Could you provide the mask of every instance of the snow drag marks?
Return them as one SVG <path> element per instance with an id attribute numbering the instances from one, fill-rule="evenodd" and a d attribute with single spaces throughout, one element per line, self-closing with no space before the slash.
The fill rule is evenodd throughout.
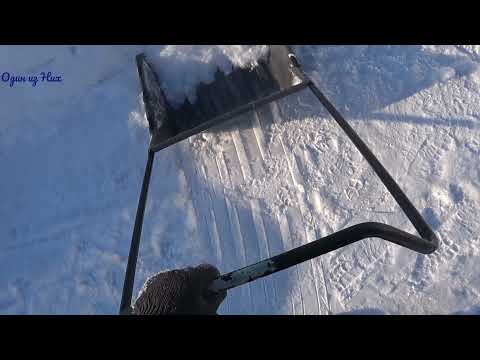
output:
<path id="1" fill-rule="evenodd" d="M 315 167 L 306 163 L 310 158 L 298 150 L 298 141 L 284 142 L 290 135 L 285 130 L 295 126 L 293 118 L 286 117 L 281 107 L 289 106 L 301 112 L 297 98 L 285 104 L 272 103 L 240 117 L 234 124 L 224 125 L 193 137 L 182 143 L 182 154 L 188 156 L 188 148 L 192 155 L 188 164 L 193 168 L 189 171 L 193 195 L 203 193 L 203 199 L 196 204 L 197 216 L 207 219 L 209 230 L 204 232 L 216 261 L 225 273 L 236 268 L 231 266 L 235 255 L 250 264 L 317 239 L 334 226 L 321 220 L 319 212 L 320 203 L 329 203 L 323 199 L 324 186 L 317 181 L 305 171 L 305 166 Z M 239 304 L 250 304 L 251 308 L 243 308 L 246 312 L 259 314 L 277 312 L 299 314 L 331 313 L 324 265 L 319 258 L 244 286 L 249 291 L 237 292 L 235 301 L 228 302 L 224 307 L 226 312 L 241 310 Z M 366 262 L 375 262 L 377 255 Z M 313 123 L 322 121 L 318 119 L 311 119 Z M 223 258 L 228 253 L 228 262 Z M 366 263 L 361 269 L 369 267 Z"/>

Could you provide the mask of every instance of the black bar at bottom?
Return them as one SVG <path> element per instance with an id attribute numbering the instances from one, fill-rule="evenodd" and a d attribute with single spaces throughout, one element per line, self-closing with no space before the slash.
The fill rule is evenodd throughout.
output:
<path id="1" fill-rule="evenodd" d="M 139 201 L 136 215 L 134 228 L 125 276 L 124 284 L 121 303 L 119 313 L 122 314 L 128 313 L 131 305 L 134 280 L 141 236 L 144 214 L 147 199 L 148 191 L 155 153 L 149 150 L 148 153 L 148 158 L 146 167 Z"/>
<path id="2" fill-rule="evenodd" d="M 368 222 L 355 225 L 319 239 L 273 257 L 235 271 L 225 274 L 214 280 L 209 289 L 212 293 L 233 288 L 299 264 L 364 239 L 369 238 L 380 238 L 423 254 L 429 254 L 435 251 L 437 247 L 436 244 L 388 225 L 374 222 Z"/>

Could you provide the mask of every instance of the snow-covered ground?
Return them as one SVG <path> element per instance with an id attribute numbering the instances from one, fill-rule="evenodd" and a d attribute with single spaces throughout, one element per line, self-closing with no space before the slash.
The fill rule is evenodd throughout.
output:
<path id="1" fill-rule="evenodd" d="M 32 76 L 43 72 L 62 77 L 62 82 L 14 83 L 0 81 L 0 314 L 112 314 L 117 313 L 149 138 L 142 114 L 134 56 L 139 52 L 179 55 L 204 62 L 212 58 L 239 61 L 235 51 L 191 47 L 133 46 L 1 46 L 0 51 L 0 74 Z M 436 253 L 427 257 L 377 239 L 369 239 L 231 291 L 219 313 L 296 314 L 423 314 L 480 313 L 480 46 L 295 46 L 305 70 L 341 111 L 391 173 L 438 234 L 441 244 Z M 353 145 L 307 90 L 240 118 L 237 123 L 199 135 L 156 154 L 134 290 L 138 291 L 147 277 L 157 271 L 209 261 L 225 272 L 362 221 L 380 221 L 414 232 L 411 225 Z"/>

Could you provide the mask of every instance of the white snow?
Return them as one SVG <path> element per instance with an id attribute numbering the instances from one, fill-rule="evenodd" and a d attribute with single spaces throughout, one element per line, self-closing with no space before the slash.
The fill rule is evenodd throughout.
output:
<path id="1" fill-rule="evenodd" d="M 195 87 L 201 82 L 207 84 L 213 81 L 215 72 L 218 68 L 227 74 L 231 72 L 232 67 L 253 67 L 261 56 L 265 55 L 268 48 L 266 45 L 168 45 L 161 49 L 148 47 L 146 52 L 160 79 L 162 87 L 165 91 L 168 99 L 173 105 L 181 104 L 187 96 L 191 102 L 195 102 Z"/>
<path id="2" fill-rule="evenodd" d="M 245 54 L 244 48 L 224 46 L 0 46 L 0 72 L 26 77 L 49 71 L 62 77 L 62 82 L 15 83 L 0 82 L 0 240 L 0 314 L 114 314 L 118 309 L 136 208 L 142 179 L 149 137 L 141 107 L 139 83 L 133 58 L 143 50 L 151 58 L 177 101 L 199 81 L 210 82 L 216 67 L 249 66 L 263 50 L 261 46 Z M 480 282 L 480 45 L 450 46 L 295 46 L 305 70 L 341 111 L 391 173 L 438 234 L 441 244 L 437 252 L 427 257 L 375 238 L 363 241 L 285 271 L 230 291 L 219 313 L 422 314 L 479 313 Z M 348 139 L 307 90 L 239 119 L 236 124 L 201 134 L 156 154 L 135 285 L 136 294 L 151 274 L 168 269 L 210 262 L 226 272 L 363 221 L 381 221 L 414 233 L 405 216 Z"/>

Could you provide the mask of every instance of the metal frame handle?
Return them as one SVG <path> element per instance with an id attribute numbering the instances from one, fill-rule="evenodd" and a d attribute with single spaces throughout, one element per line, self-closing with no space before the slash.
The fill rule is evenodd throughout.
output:
<path id="1" fill-rule="evenodd" d="M 400 230 L 388 225 L 374 222 L 363 223 L 342 230 L 317 240 L 268 259 L 221 276 L 212 282 L 209 289 L 212 293 L 233 288 L 279 271 L 356 242 L 368 238 L 377 237 L 424 254 L 433 253 L 438 247 L 439 241 L 435 234 L 408 198 L 395 181 L 358 135 L 333 105 L 309 78 L 304 73 L 291 48 L 289 56 L 300 75 L 304 77 L 304 86 L 308 86 L 313 93 L 336 121 L 370 165 L 404 212 L 420 235 L 420 237 Z M 130 313 L 134 278 L 144 214 L 154 157 L 154 152 L 150 146 L 148 154 L 148 159 L 139 200 L 125 278 L 120 309 L 120 314 L 126 314 Z M 143 89 L 145 80 L 142 68 L 138 65 L 138 69 Z M 147 116 L 152 116 L 152 109 L 147 106 Z M 137 65 L 140 64 L 141 57 L 137 57 Z M 144 98 L 149 96 L 144 92 Z M 143 101 L 148 105 L 148 101 Z"/>
<path id="2" fill-rule="evenodd" d="M 367 222 L 347 228 L 312 242 L 281 254 L 235 271 L 222 275 L 213 281 L 209 288 L 212 293 L 233 288 L 285 269 L 361 240 L 374 237 L 383 239 L 423 254 L 430 254 L 438 248 L 439 240 L 428 224 L 388 172 L 350 125 L 307 75 L 301 70 L 301 66 L 297 66 L 307 80 L 309 88 L 336 121 L 370 165 L 411 222 L 420 235 L 420 237 L 385 224 L 373 222 Z M 292 51 L 289 56 L 296 58 Z"/>
<path id="3" fill-rule="evenodd" d="M 230 289 L 272 274 L 351 244 L 367 238 L 379 238 L 402 246 L 426 255 L 433 252 L 437 249 L 437 244 L 428 240 L 423 239 L 388 225 L 375 222 L 367 222 L 350 227 L 268 259 L 221 276 L 213 281 L 209 288 L 210 292 L 217 292 Z"/>
<path id="4" fill-rule="evenodd" d="M 148 150 L 148 157 L 139 200 L 137 210 L 134 227 L 127 265 L 125 275 L 123 290 L 119 313 L 122 314 L 128 314 L 130 311 L 137 260 L 139 251 L 139 247 L 141 236 L 144 215 L 147 199 L 148 192 L 155 154 L 152 150 Z"/>

